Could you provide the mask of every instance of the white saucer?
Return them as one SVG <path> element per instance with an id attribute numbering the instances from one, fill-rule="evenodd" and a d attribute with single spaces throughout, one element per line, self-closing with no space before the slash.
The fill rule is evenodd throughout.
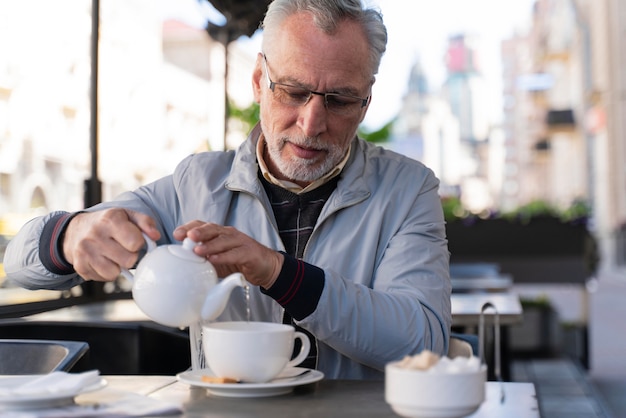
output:
<path id="1" fill-rule="evenodd" d="M 57 407 L 69 405 L 73 403 L 76 396 L 103 388 L 107 383 L 105 379 L 100 379 L 100 381 L 91 385 L 78 389 L 80 390 L 35 393 L 26 395 L 20 395 L 12 394 L 9 396 L 0 396 L 0 411 L 5 410 L 25 410 Z M 15 376 L 4 376 L 0 377 L 0 388 L 13 388 L 42 375 L 17 375 Z"/>
<path id="2" fill-rule="evenodd" d="M 265 397 L 285 394 L 290 392 L 297 386 L 313 383 L 323 379 L 324 374 L 317 370 L 294 367 L 286 369 L 282 372 L 272 381 L 265 383 L 211 383 L 203 381 L 201 377 L 215 377 L 215 374 L 209 369 L 203 369 L 179 373 L 177 377 L 179 381 L 193 386 L 206 388 L 208 392 L 216 396 L 231 397 Z"/>

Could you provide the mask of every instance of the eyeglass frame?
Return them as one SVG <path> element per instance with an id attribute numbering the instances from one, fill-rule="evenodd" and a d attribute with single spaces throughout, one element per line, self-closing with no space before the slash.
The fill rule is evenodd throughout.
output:
<path id="1" fill-rule="evenodd" d="M 360 110 L 367 106 L 371 98 L 371 94 L 364 98 L 348 94 L 329 92 L 319 92 L 305 88 L 305 87 L 282 83 L 272 81 L 269 75 L 267 59 L 266 54 L 261 53 L 263 60 L 263 64 L 268 85 L 268 87 L 274 94 L 275 90 L 275 86 L 281 86 L 300 89 L 309 93 L 305 102 L 292 107 L 297 107 L 304 106 L 310 102 L 312 95 L 318 95 L 324 97 L 324 106 L 330 113 L 341 115 L 349 115 L 347 114 L 341 114 L 328 108 L 328 96 L 335 96 L 344 97 L 361 100 Z"/>

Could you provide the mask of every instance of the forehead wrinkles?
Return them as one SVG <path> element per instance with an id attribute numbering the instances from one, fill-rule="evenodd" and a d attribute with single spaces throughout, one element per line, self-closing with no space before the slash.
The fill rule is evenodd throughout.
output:
<path id="1" fill-rule="evenodd" d="M 306 15 L 298 14 L 285 19 L 277 35 L 271 38 L 277 42 L 271 42 L 266 51 L 270 75 L 278 82 L 294 84 L 313 89 L 362 95 L 369 87 L 373 78 L 368 52 L 368 43 L 362 30 L 356 22 L 346 21 L 331 35 L 324 32 L 317 28 Z"/>

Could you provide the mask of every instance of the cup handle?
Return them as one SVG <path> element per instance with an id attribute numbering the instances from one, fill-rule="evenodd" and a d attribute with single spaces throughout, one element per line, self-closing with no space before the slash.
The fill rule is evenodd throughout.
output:
<path id="1" fill-rule="evenodd" d="M 150 238 L 144 233 L 142 233 L 143 236 L 146 243 L 147 250 L 145 251 L 149 252 L 153 250 L 157 247 L 156 242 Z M 132 273 L 127 269 L 122 268 L 120 274 L 133 284 L 134 282 L 134 277 Z"/>
<path id="2" fill-rule="evenodd" d="M 309 354 L 310 350 L 310 341 L 307 335 L 301 332 L 297 331 L 294 334 L 294 339 L 299 339 L 301 343 L 301 347 L 300 351 L 296 357 L 287 363 L 286 367 L 296 367 L 306 359 Z"/>

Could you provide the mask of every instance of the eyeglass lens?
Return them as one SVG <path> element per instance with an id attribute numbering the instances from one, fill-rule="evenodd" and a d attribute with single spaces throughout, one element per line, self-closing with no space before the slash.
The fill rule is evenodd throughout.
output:
<path id="1" fill-rule="evenodd" d="M 289 106 L 296 107 L 303 106 L 307 104 L 313 95 L 319 95 L 324 97 L 324 103 L 327 110 L 333 113 L 343 115 L 354 114 L 367 105 L 369 98 L 362 98 L 336 93 L 325 93 L 312 91 L 301 87 L 275 82 L 272 81 L 268 70 L 267 59 L 264 54 L 264 67 L 270 90 L 273 91 L 275 99 L 281 103 Z"/>

